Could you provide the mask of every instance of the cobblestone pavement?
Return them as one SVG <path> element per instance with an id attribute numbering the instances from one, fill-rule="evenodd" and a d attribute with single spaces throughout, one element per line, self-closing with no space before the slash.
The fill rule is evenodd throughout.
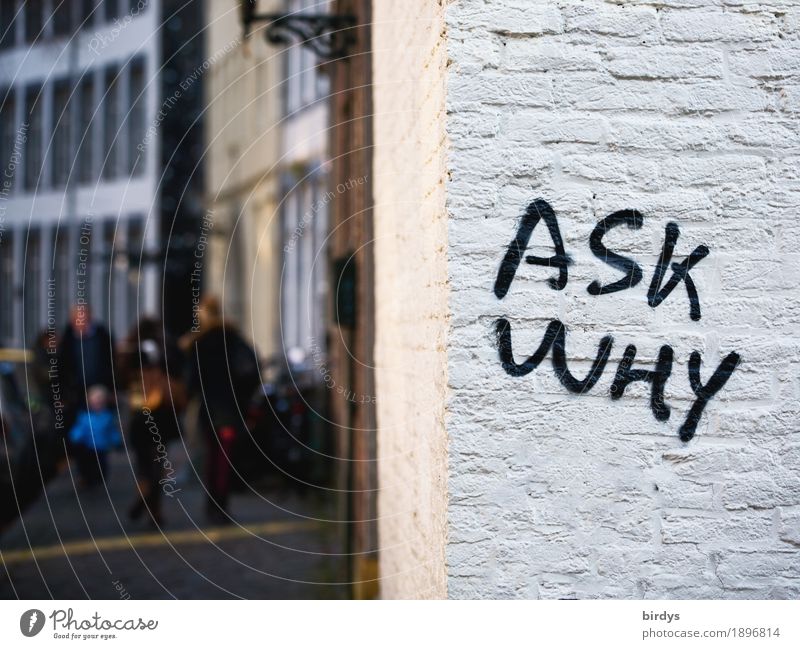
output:
<path id="1" fill-rule="evenodd" d="M 113 458 L 111 474 L 104 487 L 89 493 L 74 486 L 72 466 L 49 483 L 46 493 L 0 536 L 0 598 L 77 598 L 112 599 L 120 597 L 197 599 L 218 598 L 345 598 L 343 550 L 344 525 L 336 523 L 332 507 L 316 500 L 275 489 L 257 492 L 250 490 L 232 496 L 230 509 L 236 522 L 230 526 L 212 528 L 205 523 L 203 490 L 196 477 L 184 482 L 172 498 L 164 497 L 164 525 L 161 530 L 151 530 L 145 522 L 128 522 L 126 512 L 135 492 L 135 479 L 126 455 L 120 454 Z"/>

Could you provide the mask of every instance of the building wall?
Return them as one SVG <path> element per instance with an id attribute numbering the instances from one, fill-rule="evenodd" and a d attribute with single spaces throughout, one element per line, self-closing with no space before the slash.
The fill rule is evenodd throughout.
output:
<path id="1" fill-rule="evenodd" d="M 446 348 L 448 337 L 448 298 L 446 252 L 444 98 L 445 54 L 443 5 L 425 0 L 411 0 L 402 3 L 377 1 L 373 5 L 374 162 L 375 364 L 378 431 L 380 576 L 382 597 L 443 597 L 446 593 L 444 568 L 447 440 L 445 432 Z"/>
<path id="2" fill-rule="evenodd" d="M 448 592 L 451 597 L 786 598 L 800 596 L 800 432 L 798 428 L 798 330 L 800 311 L 795 285 L 798 269 L 798 202 L 800 3 L 701 3 L 667 0 L 656 3 L 556 0 L 452 0 L 447 11 L 449 69 L 447 102 L 449 146 L 447 200 L 451 332 L 448 340 L 449 436 Z M 422 96 L 387 93 L 375 101 L 385 129 L 391 110 L 397 128 L 377 131 L 402 148 L 394 157 L 379 147 L 377 188 L 379 265 L 412 267 L 410 274 L 379 273 L 379 394 L 393 401 L 380 407 L 384 489 L 383 514 L 405 519 L 402 535 L 385 534 L 387 574 L 404 565 L 403 581 L 419 579 L 425 554 L 399 562 L 431 528 L 412 524 L 414 508 L 427 509 L 433 499 L 417 492 L 439 485 L 442 475 L 408 459 L 440 448 L 442 413 L 431 410 L 427 398 L 444 393 L 433 368 L 442 355 L 439 323 L 423 300 L 418 311 L 391 311 L 408 305 L 407 292 L 441 280 L 442 258 L 423 235 L 406 244 L 401 235 L 441 228 L 438 189 L 419 205 L 436 183 L 403 175 L 413 161 L 404 141 L 434 141 Z M 501 364 L 496 320 L 507 319 L 514 362 L 507 369 L 523 375 L 537 360 L 521 365 L 539 347 L 548 324 L 558 319 L 566 326 L 564 361 L 576 380 L 587 376 L 605 336 L 612 338 L 607 364 L 592 388 L 571 384 L 550 350 L 529 374 L 512 377 Z M 682 280 L 657 308 L 648 305 L 648 294 L 669 222 L 680 230 L 673 261 L 681 262 L 700 245 L 709 252 L 689 273 L 699 295 L 700 319 L 690 318 L 689 292 Z M 635 369 L 654 370 L 658 353 L 675 353 L 663 400 L 671 409 L 665 422 L 662 403 L 650 403 L 650 384 L 638 381 L 611 395 L 620 360 L 629 345 L 636 346 Z M 692 352 L 700 352 L 702 385 L 724 360 L 741 360 L 700 416 L 693 439 L 684 443 L 678 436 L 697 397 L 689 381 Z M 637 263 L 644 277 L 623 290 L 593 296 L 588 286 L 625 280 L 626 273 L 608 264 L 599 243 Z M 552 206 L 570 263 L 564 280 L 546 223 L 547 205 Z M 523 257 L 506 293 L 494 290 L 498 271 L 509 248 Z M 537 198 L 529 223 L 540 217 L 528 244 L 512 245 L 527 208 Z M 612 226 L 592 252 L 589 240 L 599 221 L 619 210 L 622 225 Z M 411 56 L 415 64 L 437 48 L 414 43 Z M 406 42 L 402 27 L 385 25 L 392 42 Z M 550 267 L 525 262 L 525 254 L 550 259 Z M 398 62 L 376 51 L 376 69 Z M 399 347 L 411 361 L 398 372 Z M 397 415 L 403 409 L 420 413 L 417 419 Z"/>
<path id="3" fill-rule="evenodd" d="M 279 213 L 280 185 L 279 151 L 281 138 L 282 61 L 280 51 L 267 45 L 260 30 L 256 29 L 246 42 L 242 42 L 242 30 L 238 4 L 209 1 L 206 5 L 208 24 L 205 36 L 207 56 L 213 59 L 206 88 L 207 110 L 207 203 L 210 227 L 208 231 L 211 242 L 204 264 L 206 293 L 221 296 L 227 317 L 238 323 L 247 337 L 252 340 L 263 358 L 279 352 L 280 217 Z M 261 2 L 265 11 L 277 11 L 282 2 Z"/>
<path id="4" fill-rule="evenodd" d="M 0 191 L 0 255 L 3 259 L 4 316 L 0 330 L 0 345 L 32 346 L 35 334 L 43 329 L 62 329 L 70 303 L 85 302 L 92 305 L 95 317 L 108 323 L 116 336 L 124 336 L 139 314 L 158 313 L 158 271 L 147 259 L 159 244 L 158 181 L 158 136 L 147 136 L 159 107 L 158 69 L 160 56 L 159 13 L 161 1 L 103 6 L 92 11 L 87 3 L 58 3 L 53 0 L 36 4 L 11 1 L 3 4 L 0 50 L 0 101 L 3 107 L 2 175 L 7 181 Z M 37 97 L 35 111 L 42 119 L 33 118 L 25 96 Z M 81 96 L 81 87 L 92 87 L 91 98 Z M 57 100 L 59 87 L 66 89 L 62 105 Z M 58 5 L 62 12 L 59 19 L 50 17 Z"/>

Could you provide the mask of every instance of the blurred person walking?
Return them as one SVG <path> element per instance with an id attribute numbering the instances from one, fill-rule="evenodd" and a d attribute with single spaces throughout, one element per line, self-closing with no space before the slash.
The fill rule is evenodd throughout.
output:
<path id="1" fill-rule="evenodd" d="M 59 371 L 66 411 L 67 427 L 71 426 L 79 411 L 85 410 L 87 402 L 87 391 L 89 387 L 97 385 L 105 387 L 109 392 L 110 403 L 114 401 L 114 343 L 111 335 L 104 325 L 93 320 L 91 309 L 87 304 L 73 306 L 70 312 L 70 320 L 61 337 L 58 354 L 60 366 Z"/>
<path id="2" fill-rule="evenodd" d="M 130 407 L 129 440 L 134 454 L 137 480 L 137 491 L 128 513 L 131 520 L 139 520 L 146 512 L 153 527 L 161 527 L 164 523 L 162 512 L 162 494 L 172 494 L 175 490 L 175 470 L 168 454 L 168 444 L 181 437 L 181 417 L 186 404 L 185 387 L 181 375 L 184 369 L 183 355 L 175 342 L 164 333 L 160 321 L 144 317 L 126 339 L 126 382 L 130 390 Z"/>
<path id="3" fill-rule="evenodd" d="M 233 521 L 228 512 L 233 455 L 236 442 L 245 432 L 244 418 L 252 393 L 260 382 L 260 373 L 255 351 L 244 339 L 234 324 L 223 319 L 219 302 L 215 297 L 205 297 L 199 306 L 199 329 L 182 338 L 182 346 L 188 357 L 188 390 L 199 402 L 199 423 L 206 446 L 206 489 L 207 493 L 206 512 L 209 522 L 216 524 L 227 524 Z"/>
<path id="4" fill-rule="evenodd" d="M 87 390 L 87 403 L 88 409 L 79 413 L 76 420 L 69 433 L 69 438 L 76 460 L 79 474 L 84 486 L 88 488 L 95 488 L 104 482 L 108 474 L 108 453 L 113 449 L 122 447 L 122 439 L 114 410 L 109 405 L 109 392 L 105 386 L 95 385 Z"/>

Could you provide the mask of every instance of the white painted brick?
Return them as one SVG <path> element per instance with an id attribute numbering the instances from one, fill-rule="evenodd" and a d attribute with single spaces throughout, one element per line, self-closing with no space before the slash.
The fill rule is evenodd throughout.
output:
<path id="1" fill-rule="evenodd" d="M 752 511 L 748 512 L 738 512 L 723 518 L 712 517 L 700 514 L 682 514 L 668 513 L 661 518 L 661 529 L 662 541 L 667 544 L 690 543 L 705 545 L 710 544 L 714 545 L 723 542 L 738 544 L 754 541 L 761 541 L 771 538 L 773 531 L 773 517 L 771 512 Z"/>
<path id="2" fill-rule="evenodd" d="M 778 20 L 770 14 L 744 13 L 729 11 L 709 11 L 705 10 L 687 11 L 677 11 L 667 10 L 662 17 L 661 24 L 664 35 L 668 40 L 686 42 L 740 42 L 751 43 L 777 40 Z"/>
<path id="3" fill-rule="evenodd" d="M 578 154 L 565 154 L 561 156 L 561 172 L 569 177 L 602 183 L 620 183 L 638 187 L 644 190 L 655 189 L 660 186 L 661 174 L 658 162 L 632 155 L 622 155 L 615 153 L 601 153 L 589 154 L 582 153 Z"/>
<path id="4" fill-rule="evenodd" d="M 769 104 L 768 99 L 763 90 L 754 87 L 709 81 L 687 85 L 681 88 L 671 88 L 665 92 L 670 95 L 674 108 L 682 113 L 736 111 L 758 111 L 765 110 Z"/>
<path id="5" fill-rule="evenodd" d="M 796 126 L 796 121 L 774 117 L 768 117 L 761 115 L 743 115 L 736 119 L 722 123 L 717 128 L 725 133 L 733 145 L 753 147 L 778 148 L 796 153 L 800 145 L 800 135 Z M 795 106 L 796 110 L 800 106 Z"/>
<path id="6" fill-rule="evenodd" d="M 800 546 L 800 511 L 795 510 L 791 511 L 782 511 L 781 516 L 780 539 L 789 544 L 796 546 Z"/>
<path id="7" fill-rule="evenodd" d="M 628 37 L 637 37 L 656 29 L 656 10 L 651 7 L 635 7 L 606 5 L 602 3 L 588 3 L 586 4 L 574 4 L 563 10 L 566 20 L 566 31 L 588 32 L 593 34 Z"/>
<path id="8" fill-rule="evenodd" d="M 684 79 L 698 77 L 720 78 L 724 75 L 722 52 L 710 48 L 686 47 L 665 47 L 656 46 L 648 48 L 635 47 L 613 48 L 607 54 L 607 70 L 617 78 L 665 79 Z"/>
<path id="9" fill-rule="evenodd" d="M 780 79 L 800 76 L 800 49 L 795 45 L 794 47 L 772 48 L 753 51 L 744 50 L 731 52 L 728 59 L 731 73 L 745 77 L 764 78 L 776 78 Z"/>
<path id="10" fill-rule="evenodd" d="M 421 518 L 399 515 L 382 523 L 384 543 L 397 544 L 409 534 L 441 543 L 438 556 L 413 545 L 389 551 L 381 566 L 412 575 L 390 579 L 387 594 L 405 597 L 443 586 L 442 574 L 418 568 L 426 560 L 443 570 L 449 597 L 791 598 L 800 596 L 800 425 L 799 301 L 795 290 L 800 267 L 800 122 L 799 3 L 792 0 L 677 0 L 641 1 L 451 0 L 446 9 L 447 68 L 435 44 L 443 25 L 434 21 L 429 33 L 403 36 L 427 53 L 412 59 L 416 78 L 391 94 L 379 94 L 398 72 L 384 62 L 377 67 L 376 167 L 388 170 L 377 204 L 377 357 L 384 362 L 406 356 L 416 367 L 399 374 L 377 369 L 379 384 L 392 391 L 380 411 L 383 448 L 408 454 L 381 469 L 387 481 L 400 474 L 410 491 L 384 490 L 383 513 L 420 512 Z M 571 263 L 565 290 L 555 291 L 547 283 L 558 270 L 522 262 L 504 300 L 492 292 L 497 271 L 527 205 L 539 197 L 553 206 Z M 585 377 L 604 334 L 614 338 L 604 374 L 587 395 L 569 394 L 553 370 L 552 352 L 526 377 L 511 377 L 500 366 L 493 323 L 502 316 L 512 323 L 513 358 L 520 364 L 538 346 L 549 321 L 558 318 L 567 325 L 566 354 L 570 372 Z M 692 270 L 702 309 L 701 321 L 690 321 L 687 291 L 683 283 L 656 309 L 647 304 L 648 288 L 671 220 L 681 227 L 673 261 L 681 262 L 697 244 L 707 245 L 711 253 Z M 636 260 L 643 272 L 641 284 L 619 293 L 593 297 L 586 290 L 593 278 L 609 283 L 622 275 L 589 251 L 588 237 L 600 219 L 622 208 L 643 213 L 642 229 L 615 228 L 604 236 L 607 247 Z M 651 413 L 649 385 L 634 382 L 619 401 L 609 395 L 621 355 L 629 343 L 637 346 L 636 369 L 651 369 L 660 346 L 670 344 L 676 357 L 664 392 L 671 418 L 659 423 Z M 677 433 L 696 397 L 690 386 L 688 366 L 692 351 L 701 352 L 703 383 L 728 352 L 739 352 L 742 363 L 706 408 L 691 442 L 681 442 Z M 424 216 L 393 207 L 407 199 L 396 178 L 406 164 L 425 168 L 443 163 L 439 172 L 407 184 L 415 205 L 425 206 Z M 401 101 L 412 107 L 427 128 L 380 118 L 380 111 Z M 525 253 L 549 257 L 554 246 L 540 222 Z M 440 113 L 414 98 L 432 87 L 444 92 Z M 425 392 L 448 400 L 432 417 L 416 403 Z M 446 501 L 441 471 L 446 434 Z M 430 142 L 445 142 L 443 162 Z M 416 484 L 435 485 L 442 491 L 430 495 Z M 446 138 L 430 135 L 439 120 Z"/>
<path id="11" fill-rule="evenodd" d="M 468 3 L 464 3 L 465 7 L 461 10 L 460 19 L 457 24 L 467 26 L 480 26 L 494 32 L 506 34 L 535 35 L 560 33 L 563 29 L 564 20 L 558 7 L 553 3 L 532 3 L 527 0 L 506 0 L 493 6 L 482 3 L 476 3 L 472 6 Z"/>
<path id="12" fill-rule="evenodd" d="M 702 119 L 687 118 L 672 120 L 661 118 L 630 116 L 621 116 L 609 119 L 610 126 L 608 140 L 610 147 L 622 149 L 656 150 L 667 151 L 704 151 L 717 149 L 725 144 L 726 135 L 721 126 Z"/>
<path id="13" fill-rule="evenodd" d="M 448 108 L 452 111 L 469 111 L 474 112 L 489 105 L 497 105 L 501 106 L 518 105 L 534 107 L 554 107 L 556 102 L 552 86 L 552 81 L 548 76 L 531 74 L 516 74 L 511 76 L 491 71 L 456 78 L 451 81 L 452 92 L 448 98 Z"/>
<path id="14" fill-rule="evenodd" d="M 569 142 L 598 143 L 603 139 L 606 129 L 605 119 L 578 115 L 572 116 L 555 116 L 535 111 L 524 111 L 513 114 L 509 118 L 503 133 L 511 140 L 546 143 Z"/>
<path id="15" fill-rule="evenodd" d="M 537 41 L 531 42 L 524 39 L 511 39 L 506 43 L 503 61 L 503 70 L 512 72 L 527 71 L 546 72 L 569 71 L 583 71 L 603 68 L 603 63 L 601 54 L 595 46 L 582 46 L 564 42 L 544 41 Z"/>
<path id="16" fill-rule="evenodd" d="M 800 476 L 784 470 L 775 470 L 770 473 L 762 472 L 749 474 L 744 478 L 726 485 L 721 499 L 727 509 L 741 509 L 754 508 L 765 509 L 777 506 L 800 506 Z"/>
<path id="17" fill-rule="evenodd" d="M 796 582 L 800 577 L 800 565 L 797 561 L 797 552 L 790 550 L 767 552 L 756 550 L 726 552 L 720 555 L 720 560 L 717 570 L 717 574 L 725 587 L 735 587 L 750 580 L 757 584 L 761 581 L 776 580 L 780 578 L 788 579 Z"/>
<path id="18" fill-rule="evenodd" d="M 575 107 L 582 110 L 611 111 L 657 111 L 663 114 L 690 114 L 732 111 L 758 111 L 766 109 L 770 101 L 768 95 L 763 89 L 741 85 L 735 85 L 720 81 L 699 81 L 692 83 L 685 83 L 655 80 L 626 79 L 617 81 L 611 89 L 608 85 L 591 87 L 575 95 L 571 103 Z"/>
<path id="19" fill-rule="evenodd" d="M 667 158 L 661 165 L 661 172 L 666 180 L 679 182 L 685 185 L 694 186 L 706 185 L 715 186 L 725 183 L 738 183 L 751 182 L 755 180 L 766 181 L 766 166 L 763 157 L 735 154 L 729 155 L 708 157 L 686 156 Z"/>
<path id="20" fill-rule="evenodd" d="M 496 34 L 488 33 L 479 35 L 473 31 L 466 31 L 455 29 L 449 33 L 449 39 L 460 44 L 463 54 L 456 63 L 460 72 L 468 74 L 473 74 L 488 69 L 499 67 L 503 58 L 504 44 L 502 38 Z"/>

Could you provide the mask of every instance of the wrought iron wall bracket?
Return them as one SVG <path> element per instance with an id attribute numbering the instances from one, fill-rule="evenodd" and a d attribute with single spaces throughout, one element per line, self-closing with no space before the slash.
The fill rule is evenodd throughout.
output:
<path id="1" fill-rule="evenodd" d="M 322 59 L 329 60 L 346 57 L 355 42 L 354 27 L 358 24 L 354 15 L 318 14 L 302 14 L 298 13 L 282 14 L 256 14 L 256 0 L 242 0 L 242 21 L 245 39 L 249 36 L 253 23 L 267 23 L 264 33 L 266 41 L 272 44 L 287 46 L 296 41 L 309 48 Z"/>

